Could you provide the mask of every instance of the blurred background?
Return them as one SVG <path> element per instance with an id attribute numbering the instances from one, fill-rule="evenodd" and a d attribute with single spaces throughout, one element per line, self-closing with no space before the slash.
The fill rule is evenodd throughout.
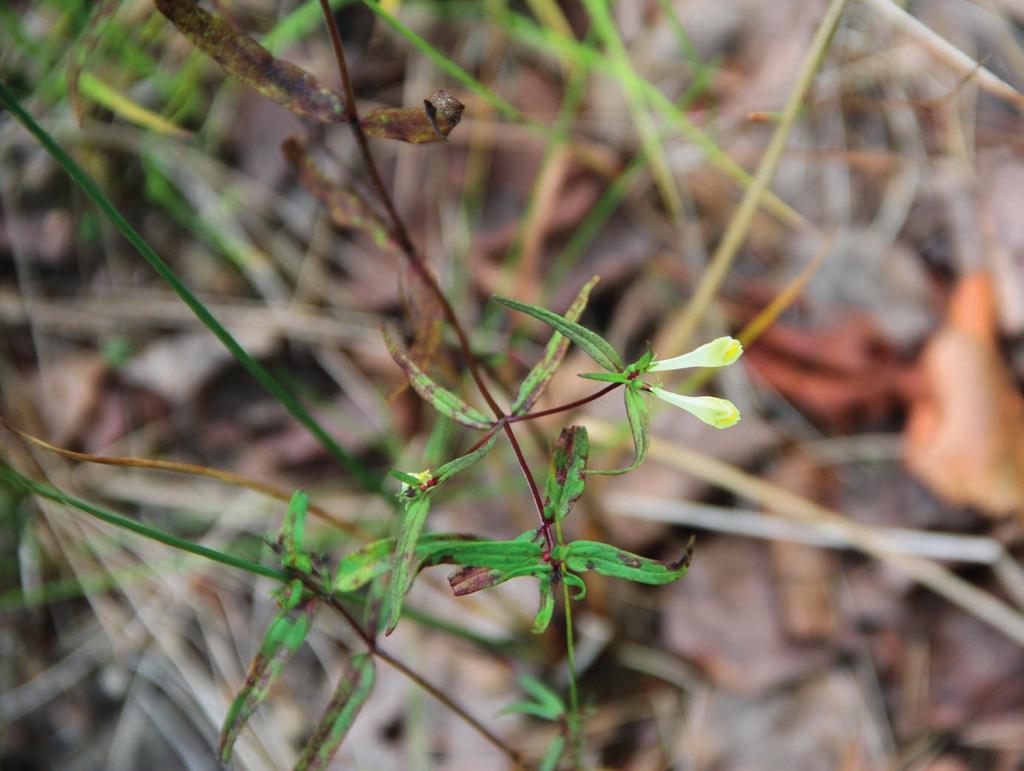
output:
<path id="1" fill-rule="evenodd" d="M 1024 157 L 1021 139 L 1024 4 L 1016 0 L 849 0 L 824 57 L 809 56 L 827 7 L 817 0 L 621 0 L 608 6 L 613 28 L 600 30 L 579 0 L 338 2 L 333 1 L 360 107 L 414 106 L 442 87 L 467 105 L 447 142 L 417 146 L 370 140 L 396 205 L 464 323 L 498 393 L 506 400 L 543 351 L 546 329 L 487 300 L 494 291 L 563 311 L 590 276 L 601 275 L 583 319 L 629 358 L 651 346 L 664 359 L 721 334 L 744 335 L 745 357 L 713 378 L 664 377 L 667 387 L 728 396 L 743 412 L 738 427 L 717 432 L 677 410 L 655 408 L 650 458 L 626 477 L 593 478 L 567 526 L 571 537 L 606 540 L 647 556 L 672 559 L 698 534 L 690 575 L 663 588 L 588 577 L 589 596 L 574 607 L 589 767 L 734 771 L 869 769 L 1024 769 L 1024 398 Z M 242 344 L 305 403 L 341 446 L 372 474 L 435 467 L 475 441 L 407 390 L 379 335 L 382 322 L 402 323 L 417 298 L 399 290 L 400 259 L 360 233 L 337 228 L 279 152 L 286 136 L 308 133 L 332 179 L 373 200 L 346 127 L 313 125 L 232 80 L 145 1 L 7 0 L 0 5 L 0 78 Z M 0 416 L 14 427 L 80 454 L 156 458 L 224 469 L 289 490 L 302 486 L 322 508 L 377 538 L 390 533 L 394 509 L 359 485 L 220 345 L 11 115 L 0 111 Z M 273 613 L 272 582 L 178 553 L 8 484 L 0 485 L 0 769 L 213 769 L 218 728 Z M 437 681 L 532 762 L 541 756 L 558 727 L 499 709 L 522 697 L 515 678 L 525 672 L 565 689 L 564 625 L 530 636 L 537 582 L 522 579 L 471 597 L 453 598 L 440 568 L 420 576 L 408 603 L 457 628 L 404 622 L 385 647 Z M 214 479 L 72 460 L 0 430 L 2 463 L 88 501 L 212 547 L 265 561 L 286 505 Z M 332 766 L 339 769 L 504 769 L 506 760 L 463 723 L 394 672 L 380 667 L 378 686 Z M 350 631 L 322 612 L 308 640 L 239 741 L 234 768 L 287 769 L 331 692 Z M 529 494 L 504 443 L 436 498 L 428 527 L 510 539 L 535 523 Z M 338 78 L 317 2 L 218 0 L 205 6 L 334 88 Z M 633 456 L 620 396 L 613 395 L 520 431 L 525 453 L 541 477 L 559 428 L 573 420 L 591 430 L 593 468 L 623 466 Z M 559 405 L 592 393 L 590 360 L 573 348 L 538 407 Z M 428 363 L 431 376 L 479 404 L 449 329 Z M 309 539 L 331 561 L 363 542 L 338 525 L 311 520 Z M 762 195 L 752 181 L 776 137 L 781 154 Z M 81 124 L 67 86 L 76 67 Z M 789 103 L 808 77 L 806 98 Z"/>

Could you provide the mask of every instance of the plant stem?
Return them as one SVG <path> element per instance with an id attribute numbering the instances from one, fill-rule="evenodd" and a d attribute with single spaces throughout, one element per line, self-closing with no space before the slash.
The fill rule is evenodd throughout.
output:
<path id="1" fill-rule="evenodd" d="M 568 675 L 570 706 L 570 713 L 568 717 L 568 725 L 570 733 L 570 742 L 573 749 L 573 754 L 576 768 L 580 766 L 581 743 L 579 703 L 575 657 L 574 638 L 571 604 L 571 594 L 567 583 L 562 579 L 566 633 L 566 654 Z M 556 521 L 555 528 L 559 547 L 565 544 L 560 521 Z M 564 564 L 560 563 L 556 568 L 560 573 L 564 572 Z"/>
<path id="2" fill-rule="evenodd" d="M 482 397 L 486 401 L 509 440 L 518 463 L 529 487 L 543 533 L 549 549 L 554 543 L 549 526 L 543 515 L 543 503 L 535 480 L 512 428 L 507 421 L 506 415 L 494 398 L 484 381 L 467 335 L 446 296 L 423 258 L 415 248 L 387 190 L 383 183 L 361 124 L 341 39 L 327 0 L 319 0 L 337 62 L 342 85 L 346 114 L 364 165 L 378 200 L 386 211 L 391 222 L 392 233 L 411 266 L 438 300 L 446 320 L 453 329 L 458 339 L 465 363 Z"/>
<path id="3" fill-rule="evenodd" d="M 303 583 L 312 591 L 323 598 L 328 605 L 339 614 L 360 638 L 372 654 L 391 666 L 461 718 L 496 748 L 504 754 L 518 767 L 525 767 L 521 757 L 499 737 L 492 732 L 451 697 L 443 692 L 395 656 L 380 648 L 375 636 L 367 632 L 342 603 L 314 579 L 308 576 L 302 576 Z"/>
<path id="4" fill-rule="evenodd" d="M 588 396 L 568 403 L 551 408 L 527 414 L 515 416 L 510 416 L 506 419 L 508 423 L 518 422 L 531 420 L 571 410 L 593 401 L 609 393 L 621 385 L 621 383 L 613 383 Z"/>

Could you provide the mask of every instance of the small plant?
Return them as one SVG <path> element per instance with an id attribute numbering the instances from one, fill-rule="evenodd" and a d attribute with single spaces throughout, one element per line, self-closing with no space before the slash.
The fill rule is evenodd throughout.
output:
<path id="1" fill-rule="evenodd" d="M 258 569 L 282 581 L 274 596 L 279 607 L 223 724 L 218 750 L 220 760 L 227 763 L 238 736 L 308 632 L 320 607 L 327 606 L 346 619 L 366 648 L 350 652 L 330 703 L 300 754 L 295 769 L 324 769 L 373 688 L 377 659 L 394 666 L 462 716 L 520 766 L 523 760 L 450 698 L 377 645 L 379 633 L 390 634 L 402 620 L 404 598 L 421 570 L 440 564 L 452 567 L 448 581 L 455 596 L 472 594 L 520 577 L 536 579 L 540 598 L 531 631 L 540 635 L 550 626 L 559 592 L 564 600 L 569 671 L 568 704 L 545 684 L 527 677 L 519 681 L 530 699 L 506 708 L 558 723 L 563 728 L 540 762 L 543 769 L 581 764 L 582 738 L 573 649 L 572 602 L 586 596 L 585 572 L 652 585 L 667 584 L 686 575 L 693 549 L 693 538 L 677 561 L 666 562 L 634 554 L 607 543 L 564 539 L 563 523 L 583 493 L 588 474 L 622 475 L 641 465 L 649 447 L 649 395 L 679 407 L 717 429 L 734 425 L 741 417 L 733 403 L 716 397 L 675 394 L 659 387 L 657 373 L 689 367 L 722 367 L 733 363 L 743 353 L 739 341 L 724 336 L 682 355 L 660 360 L 650 351 L 628 365 L 604 337 L 578 323 L 597 278 L 585 284 L 564 314 L 506 297 L 494 297 L 502 305 L 540 320 L 553 329 L 543 355 L 522 381 L 508 410 L 502 409 L 487 387 L 464 328 L 423 258 L 411 241 L 375 166 L 369 136 L 419 144 L 443 141 L 458 123 L 464 107 L 454 97 L 440 89 L 425 99 L 423 108 L 382 108 L 359 117 L 341 44 L 327 1 L 320 0 L 339 66 L 343 92 L 321 86 L 310 73 L 276 58 L 255 41 L 189 0 L 155 0 L 156 7 L 199 49 L 217 60 L 227 73 L 309 120 L 350 126 L 376 199 L 374 207 L 349 189 L 335 185 L 315 166 L 306 136 L 289 139 L 282 148 L 305 188 L 324 204 L 337 226 L 369 235 L 379 247 L 402 255 L 412 272 L 407 288 L 419 313 L 411 319 L 412 345 L 407 351 L 394 332 L 384 332 L 386 345 L 414 391 L 442 416 L 483 435 L 461 455 L 430 471 L 390 471 L 397 485 L 398 522 L 394 537 L 377 540 L 340 557 L 333 572 L 303 546 L 308 501 L 303 492 L 294 493 L 274 547 L 281 569 Z M 536 527 L 506 540 L 488 540 L 471 534 L 431 532 L 426 528 L 432 500 L 454 476 L 467 470 L 496 448 L 502 435 L 514 453 L 538 516 Z M 516 438 L 516 424 L 575 409 L 621 388 L 634 447 L 633 463 L 621 469 L 589 469 L 590 445 L 586 428 L 577 424 L 560 429 L 542 491 Z M 47 138 L 1 85 L 3 102 L 27 125 L 242 362 L 347 465 L 350 459 L 234 340 L 176 280 L 169 269 L 119 216 L 80 169 Z M 602 371 L 580 375 L 605 384 L 589 397 L 531 413 L 572 343 L 582 349 Z M 464 362 L 490 412 L 475 408 L 424 371 L 437 346 L 443 321 L 456 333 Z M 164 538 L 165 542 L 220 560 L 214 553 Z M 384 482 L 358 477 L 368 489 L 380 490 Z M 361 604 L 362 621 L 349 609 Z M 35 492 L 53 497 L 58 494 L 34 487 Z"/>

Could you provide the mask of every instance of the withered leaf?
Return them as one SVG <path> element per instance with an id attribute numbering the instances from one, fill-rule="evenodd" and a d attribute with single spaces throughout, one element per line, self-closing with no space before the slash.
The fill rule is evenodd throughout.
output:
<path id="1" fill-rule="evenodd" d="M 443 141 L 460 120 L 465 105 L 444 90 L 437 90 L 424 100 L 424 108 L 382 108 L 371 111 L 361 118 L 360 122 L 365 133 L 371 136 L 392 139 L 414 144 Z"/>
<path id="2" fill-rule="evenodd" d="M 165 16 L 200 50 L 215 59 L 227 73 L 254 88 L 268 98 L 284 106 L 295 113 L 329 123 L 344 121 L 345 113 L 342 97 L 335 91 L 321 86 L 313 75 L 292 63 L 276 58 L 252 38 L 238 32 L 224 21 L 197 6 L 194 0 L 155 0 L 156 7 Z"/>
<path id="3" fill-rule="evenodd" d="M 317 167 L 302 140 L 296 137 L 289 137 L 282 143 L 282 154 L 297 170 L 300 182 L 307 191 L 321 202 L 327 209 L 333 223 L 340 228 L 362 231 L 371 237 L 378 246 L 389 251 L 397 251 L 398 247 L 390 235 L 386 226 L 366 204 L 362 199 L 352 192 L 334 185 Z"/>

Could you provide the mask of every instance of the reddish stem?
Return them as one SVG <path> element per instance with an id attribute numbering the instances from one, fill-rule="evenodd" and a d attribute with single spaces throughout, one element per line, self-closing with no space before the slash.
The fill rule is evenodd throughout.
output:
<path id="1" fill-rule="evenodd" d="M 621 383 L 613 383 L 588 396 L 568 403 L 544 410 L 506 418 L 506 423 L 511 423 L 531 420 L 571 410 L 593 401 L 609 393 L 621 385 Z"/>
<path id="2" fill-rule="evenodd" d="M 361 156 L 376 195 L 389 217 L 394 237 L 411 266 L 438 300 L 445 318 L 456 333 L 467 367 L 478 389 L 507 435 L 523 474 L 527 481 L 546 541 L 553 545 L 554 540 L 543 514 L 543 504 L 534 478 L 506 416 L 491 394 L 480 372 L 467 335 L 453 309 L 421 255 L 417 252 L 382 180 L 369 147 L 366 135 L 361 125 L 341 40 L 327 0 L 319 0 L 337 61 L 342 84 L 347 120 L 357 142 Z"/>

